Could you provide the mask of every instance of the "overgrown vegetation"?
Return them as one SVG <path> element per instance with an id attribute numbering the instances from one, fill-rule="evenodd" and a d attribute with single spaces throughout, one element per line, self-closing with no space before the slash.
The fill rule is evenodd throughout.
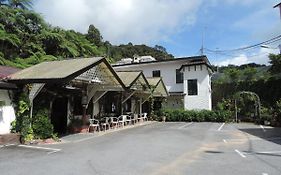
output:
<path id="1" fill-rule="evenodd" d="M 28 9 L 32 4 L 30 0 L 5 1 L 5 0 L 0 3 L 0 65 L 7 65 L 15 67 L 24 68 L 45 61 L 49 61 L 68 58 L 85 57 L 104 56 L 108 58 L 110 62 L 114 62 L 122 58 L 128 57 L 132 57 L 136 54 L 141 56 L 144 55 L 150 55 L 158 59 L 169 59 L 174 57 L 167 53 L 165 48 L 161 46 L 155 46 L 154 48 L 144 45 L 133 45 L 131 42 L 126 45 L 114 46 L 108 41 L 103 41 L 103 38 L 100 32 L 94 25 L 90 25 L 87 33 L 85 34 L 80 33 L 73 30 L 67 30 L 57 27 L 53 27 L 46 23 L 40 15 Z"/>
<path id="2" fill-rule="evenodd" d="M 246 91 L 250 91 L 256 93 L 260 97 L 261 103 L 261 114 L 260 119 L 257 118 L 255 101 L 249 96 L 240 97 L 237 102 L 238 119 L 245 121 L 255 121 L 261 123 L 265 121 L 271 121 L 276 125 L 279 123 L 274 121 L 274 115 L 277 116 L 272 112 L 278 108 L 276 103 L 281 97 L 280 85 L 281 83 L 281 55 L 276 55 L 270 54 L 269 57 L 270 66 L 260 65 L 254 63 L 245 65 L 237 66 L 231 65 L 224 67 L 219 67 L 218 70 L 219 72 L 214 75 L 212 82 L 212 86 L 213 94 L 212 92 L 213 104 L 215 105 L 220 102 L 224 99 L 229 99 L 233 105 L 236 92 Z M 233 111 L 236 109 L 232 109 Z"/>
<path id="3" fill-rule="evenodd" d="M 31 141 L 35 139 L 39 139 L 56 138 L 56 136 L 54 133 L 53 125 L 52 125 L 50 120 L 48 116 L 48 110 L 46 109 L 41 109 L 37 111 L 34 111 L 32 119 L 30 116 L 30 103 L 28 98 L 27 93 L 22 92 L 19 96 L 17 100 L 18 102 L 16 110 L 16 116 L 17 116 L 16 120 L 12 123 L 12 127 L 11 131 L 15 133 L 17 132 L 21 134 L 21 137 L 23 142 L 27 142 Z"/>

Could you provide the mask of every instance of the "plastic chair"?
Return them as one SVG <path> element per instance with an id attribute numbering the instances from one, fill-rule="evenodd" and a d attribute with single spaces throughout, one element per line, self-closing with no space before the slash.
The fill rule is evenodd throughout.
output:
<path id="1" fill-rule="evenodd" d="M 117 117 L 110 117 L 110 124 L 111 128 L 118 128 L 118 123 L 119 125 L 118 121 L 119 122 Z"/>
<path id="2" fill-rule="evenodd" d="M 95 129 L 93 130 L 100 131 L 100 129 L 99 120 L 95 119 L 89 119 L 89 123 L 91 123 L 89 125 L 88 132 L 90 132 L 90 127 L 94 127 Z"/>
<path id="3" fill-rule="evenodd" d="M 120 124 L 123 128 L 125 126 L 127 117 L 126 115 L 122 115 L 118 117 L 118 124 L 120 127 Z"/>
<path id="4" fill-rule="evenodd" d="M 107 131 L 105 130 L 110 129 L 110 123 L 109 122 L 110 118 L 108 117 L 103 117 L 102 119 L 101 117 L 100 124 L 100 125 L 103 131 Z"/>
<path id="5" fill-rule="evenodd" d="M 147 113 L 143 113 L 143 118 L 142 116 L 143 120 L 144 121 L 148 121 Z"/>

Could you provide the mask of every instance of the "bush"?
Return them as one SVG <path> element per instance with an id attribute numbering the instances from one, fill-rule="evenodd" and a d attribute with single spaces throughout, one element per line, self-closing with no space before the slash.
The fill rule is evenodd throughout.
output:
<path id="1" fill-rule="evenodd" d="M 40 110 L 34 115 L 33 120 L 32 128 L 34 132 L 35 137 L 41 139 L 45 139 L 50 138 L 54 135 L 53 134 L 54 129 L 48 116 L 48 112 L 47 109 L 44 109 Z"/>
<path id="2" fill-rule="evenodd" d="M 274 105 L 273 114 L 273 119 L 276 126 L 281 126 L 281 99 L 279 99 L 276 103 L 275 107 Z"/>
<path id="3" fill-rule="evenodd" d="M 232 116 L 230 111 L 224 110 L 215 110 L 217 111 L 203 110 L 198 111 L 196 110 L 188 110 L 178 109 L 174 110 L 170 109 L 164 109 L 166 110 L 162 110 L 161 115 L 167 116 L 166 117 L 166 121 L 177 122 L 175 121 L 182 122 L 192 122 L 190 121 L 199 122 L 223 122 L 230 121 L 231 117 Z"/>

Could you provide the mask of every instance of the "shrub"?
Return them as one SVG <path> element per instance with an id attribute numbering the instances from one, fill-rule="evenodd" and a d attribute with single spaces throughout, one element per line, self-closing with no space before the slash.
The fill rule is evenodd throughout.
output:
<path id="1" fill-rule="evenodd" d="M 170 121 L 174 122 L 177 121 L 182 122 L 180 121 L 188 122 L 192 121 L 197 122 L 221 122 L 230 121 L 231 117 L 232 116 L 230 111 L 226 110 L 218 110 L 214 111 L 206 110 L 188 110 L 178 109 L 174 110 L 170 109 L 164 109 L 166 110 L 162 110 L 161 115 L 167 116 L 166 117 L 166 121 Z"/>
<path id="2" fill-rule="evenodd" d="M 33 120 L 32 129 L 33 127 L 34 134 L 36 138 L 45 139 L 50 138 L 54 135 L 53 134 L 54 129 L 48 116 L 48 112 L 47 109 L 44 109 L 40 110 L 34 115 Z"/>

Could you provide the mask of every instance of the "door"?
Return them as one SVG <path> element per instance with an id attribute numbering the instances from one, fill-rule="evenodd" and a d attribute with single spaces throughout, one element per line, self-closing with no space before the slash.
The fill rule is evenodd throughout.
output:
<path id="1" fill-rule="evenodd" d="M 59 97 L 61 98 L 56 98 L 53 103 L 52 107 L 51 122 L 53 124 L 54 128 L 54 132 L 60 134 L 65 134 L 67 130 L 67 107 L 68 99 L 65 97 Z"/>

